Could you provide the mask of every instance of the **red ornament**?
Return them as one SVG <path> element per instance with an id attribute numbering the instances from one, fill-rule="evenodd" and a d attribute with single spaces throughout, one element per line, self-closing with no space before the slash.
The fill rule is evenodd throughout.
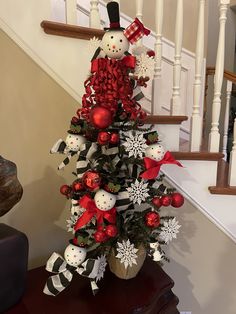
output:
<path id="1" fill-rule="evenodd" d="M 172 199 L 173 198 L 169 195 L 164 195 L 166 196 L 162 196 L 161 199 L 161 204 L 166 207 L 171 205 Z"/>
<path id="2" fill-rule="evenodd" d="M 117 144 L 119 142 L 120 138 L 119 134 L 117 133 L 112 133 L 110 139 L 110 143 L 113 144 Z"/>
<path id="3" fill-rule="evenodd" d="M 90 121 L 94 127 L 100 129 L 104 129 L 111 125 L 112 123 L 112 115 L 111 111 L 103 107 L 98 106 L 94 108 L 93 108 L 90 113 Z"/>
<path id="4" fill-rule="evenodd" d="M 76 180 L 72 183 L 72 187 L 73 191 L 78 192 L 78 191 L 82 191 L 84 188 L 82 182 L 78 180 Z"/>
<path id="5" fill-rule="evenodd" d="M 60 193 L 63 195 L 68 196 L 69 195 L 71 191 L 71 187 L 67 185 L 62 185 L 60 188 Z"/>
<path id="6" fill-rule="evenodd" d="M 160 208 L 162 205 L 161 198 L 157 197 L 155 197 L 152 199 L 152 203 L 157 207 Z"/>
<path id="7" fill-rule="evenodd" d="M 93 236 L 94 236 L 95 242 L 99 243 L 104 242 L 107 240 L 107 237 L 105 232 L 103 231 L 96 231 Z"/>
<path id="8" fill-rule="evenodd" d="M 96 190 L 100 187 L 101 183 L 101 177 L 99 173 L 95 171 L 91 170 L 90 170 L 86 172 L 85 172 L 82 178 L 82 182 L 84 187 L 89 190 L 92 191 Z"/>
<path id="9" fill-rule="evenodd" d="M 118 231 L 116 226 L 114 225 L 108 225 L 105 230 L 106 235 L 110 237 L 115 237 L 117 235 Z"/>
<path id="10" fill-rule="evenodd" d="M 149 50 L 148 52 L 147 50 L 147 55 L 150 57 L 155 57 L 155 51 L 151 50 Z"/>
<path id="11" fill-rule="evenodd" d="M 160 224 L 160 217 L 158 213 L 154 212 L 148 212 L 145 216 L 145 222 L 146 226 L 151 227 L 158 227 Z"/>
<path id="12" fill-rule="evenodd" d="M 173 193 L 172 195 L 172 199 L 171 206 L 176 207 L 174 208 L 178 208 L 181 207 L 184 203 L 184 198 L 181 194 L 176 192 L 177 193 Z"/>
<path id="13" fill-rule="evenodd" d="M 100 145 L 107 145 L 109 142 L 111 138 L 111 137 L 110 133 L 103 131 L 102 131 L 98 133 L 98 138 L 97 140 Z"/>

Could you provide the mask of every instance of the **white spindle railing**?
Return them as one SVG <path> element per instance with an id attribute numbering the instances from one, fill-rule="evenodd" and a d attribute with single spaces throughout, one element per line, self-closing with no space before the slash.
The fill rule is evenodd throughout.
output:
<path id="1" fill-rule="evenodd" d="M 200 151 L 201 142 L 202 138 L 202 118 L 200 113 L 200 109 L 202 92 L 202 69 L 204 57 L 204 42 L 205 8 L 205 0 L 200 0 L 198 26 L 197 35 L 196 48 L 195 71 L 194 93 L 193 106 L 193 110 L 191 120 L 191 130 L 190 151 Z"/>
<path id="2" fill-rule="evenodd" d="M 229 112 L 230 104 L 232 89 L 232 83 L 231 81 L 227 81 L 226 98 L 225 118 L 224 123 L 224 127 L 223 144 L 223 148 L 222 152 L 224 153 L 224 159 L 227 160 L 227 148 L 228 136 L 229 118 Z"/>
<path id="3" fill-rule="evenodd" d="M 161 86 L 161 77 L 162 55 L 162 39 L 163 17 L 163 0 L 156 0 L 155 13 L 155 23 L 156 31 L 155 52 L 155 61 L 154 76 L 152 84 L 152 113 L 154 113 L 154 107 L 156 112 L 157 113 L 161 113 L 161 101 L 160 97 L 161 93 L 160 94 Z"/>
<path id="4" fill-rule="evenodd" d="M 136 0 L 136 16 L 141 22 L 143 19 L 143 0 Z M 137 46 L 142 46 L 142 39 L 141 39 L 137 41 L 136 46 L 139 47 Z"/>
<path id="5" fill-rule="evenodd" d="M 233 145 L 232 150 L 230 156 L 229 173 L 229 185 L 232 186 L 236 186 L 236 119 L 235 117 L 234 124 L 233 142 Z"/>
<path id="6" fill-rule="evenodd" d="M 220 137 L 219 128 L 219 121 L 221 106 L 221 92 L 223 80 L 224 68 L 225 44 L 225 26 L 227 18 L 227 11 L 230 0 L 219 0 L 220 18 L 219 16 L 220 27 L 218 45 L 216 63 L 216 68 L 214 80 L 214 96 L 212 108 L 212 120 L 211 129 L 209 137 L 209 152 L 219 152 Z"/>
<path id="7" fill-rule="evenodd" d="M 91 0 L 90 3 L 90 10 L 89 25 L 92 29 L 93 28 L 101 29 L 101 22 L 99 10 L 98 6 L 99 2 L 98 0 Z"/>
<path id="8" fill-rule="evenodd" d="M 77 0 L 67 0 L 65 1 L 66 5 L 66 23 L 69 24 L 76 25 L 77 23 Z"/>
<path id="9" fill-rule="evenodd" d="M 173 75 L 173 90 L 171 102 L 171 114 L 174 115 L 180 115 L 181 113 L 181 99 L 180 92 L 181 70 L 181 55 L 182 49 L 183 27 L 183 0 L 177 0 L 176 20 L 175 29 L 175 54 L 174 58 Z"/>

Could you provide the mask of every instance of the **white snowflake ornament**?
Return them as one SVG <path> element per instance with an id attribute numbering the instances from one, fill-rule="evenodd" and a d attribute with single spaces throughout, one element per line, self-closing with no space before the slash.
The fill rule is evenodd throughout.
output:
<path id="1" fill-rule="evenodd" d="M 134 133 L 130 132 L 124 136 L 126 136 L 125 142 L 123 145 L 125 146 L 126 150 L 129 154 L 129 158 L 130 157 L 134 156 L 135 158 L 139 157 L 142 158 L 148 146 L 146 143 L 146 139 L 144 138 L 142 133 L 137 133 L 133 135 L 133 134 Z"/>
<path id="2" fill-rule="evenodd" d="M 137 56 L 136 59 L 136 65 L 134 75 L 137 76 L 139 77 L 137 78 L 143 77 L 147 77 L 152 78 L 154 73 L 154 64 L 155 62 L 153 57 L 149 57 L 146 53 L 142 53 L 142 54 Z"/>
<path id="3" fill-rule="evenodd" d="M 98 273 L 96 278 L 96 282 L 100 280 L 104 277 L 105 270 L 107 265 L 107 263 L 105 255 L 102 255 L 96 259 L 99 261 L 99 266 Z"/>
<path id="4" fill-rule="evenodd" d="M 130 200 L 135 204 L 136 203 L 140 205 L 143 202 L 141 201 L 145 202 L 147 197 L 149 197 L 149 193 L 148 195 L 149 189 L 147 188 L 148 184 L 149 183 L 146 183 L 142 180 L 140 181 L 136 179 L 135 183 L 131 183 L 131 186 L 127 188 L 127 192 L 128 190 Z"/>
<path id="5" fill-rule="evenodd" d="M 107 211 L 111 209 L 115 206 L 116 200 L 116 195 L 110 193 L 102 189 L 101 189 L 97 191 L 94 198 L 97 208 L 103 211 Z"/>
<path id="6" fill-rule="evenodd" d="M 132 245 L 129 240 L 129 238 L 127 241 L 123 240 L 122 242 L 123 243 L 117 242 L 118 247 L 117 249 L 118 255 L 117 253 L 116 258 L 119 258 L 121 263 L 123 263 L 126 269 L 127 269 L 128 266 L 132 267 L 133 264 L 137 264 L 136 260 L 138 256 L 137 255 L 138 249 L 135 248 L 133 243 Z"/>
<path id="7" fill-rule="evenodd" d="M 64 254 L 65 259 L 68 265 L 76 267 L 78 266 L 82 263 L 83 263 L 86 257 L 87 252 L 85 248 L 79 247 L 72 244 L 69 244 L 66 248 Z"/>
<path id="8" fill-rule="evenodd" d="M 156 143 L 148 146 L 145 151 L 145 156 L 155 160 L 158 161 L 162 160 L 164 158 L 165 152 L 164 147 L 161 145 L 157 143 Z"/>
<path id="9" fill-rule="evenodd" d="M 73 151 L 75 152 L 79 151 L 80 148 L 82 144 L 84 144 L 86 141 L 85 137 L 82 136 L 77 134 L 68 134 L 65 141 L 67 150 L 69 151 Z"/>
<path id="10" fill-rule="evenodd" d="M 177 234 L 179 233 L 179 230 L 181 226 L 176 219 L 177 218 L 172 218 L 174 219 L 169 219 L 168 221 L 164 221 L 163 226 L 162 228 L 161 226 L 161 231 L 159 236 L 161 240 L 162 240 L 167 244 L 172 241 L 172 240 L 177 238 Z"/>

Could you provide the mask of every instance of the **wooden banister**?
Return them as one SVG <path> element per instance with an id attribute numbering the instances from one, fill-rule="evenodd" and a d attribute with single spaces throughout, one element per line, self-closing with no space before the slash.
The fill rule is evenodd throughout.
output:
<path id="1" fill-rule="evenodd" d="M 224 77 L 225 79 L 230 81 L 235 84 L 236 84 L 236 73 L 231 72 L 226 70 L 224 70 Z M 215 74 L 215 67 L 207 67 L 206 70 L 206 76 L 210 76 Z"/>
<path id="2" fill-rule="evenodd" d="M 86 40 L 90 40 L 90 38 L 96 37 L 100 39 L 101 39 L 105 32 L 104 30 L 79 26 L 49 21 L 42 21 L 41 23 L 41 27 L 43 28 L 45 33 L 53 35 L 68 37 L 73 38 L 77 38 Z"/>

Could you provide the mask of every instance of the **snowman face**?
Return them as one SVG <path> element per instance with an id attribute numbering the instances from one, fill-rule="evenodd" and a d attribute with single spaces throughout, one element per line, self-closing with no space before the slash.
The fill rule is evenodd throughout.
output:
<path id="1" fill-rule="evenodd" d="M 108 192 L 102 189 L 101 189 L 97 191 L 94 198 L 95 202 L 97 208 L 103 211 L 107 211 L 113 208 L 116 202 L 116 197 L 115 195 Z"/>
<path id="2" fill-rule="evenodd" d="M 68 134 L 65 141 L 66 144 L 68 149 L 71 151 L 78 151 L 81 145 L 86 141 L 84 137 L 80 135 L 74 134 Z"/>
<path id="3" fill-rule="evenodd" d="M 145 156 L 155 160 L 158 161 L 162 160 L 165 154 L 165 152 L 163 146 L 159 144 L 153 144 L 151 145 L 150 145 L 146 148 L 145 152 Z"/>
<path id="4" fill-rule="evenodd" d="M 101 46 L 102 49 L 105 54 L 110 58 L 119 59 L 123 57 L 124 56 L 124 52 L 128 51 L 129 47 L 129 43 L 128 39 L 124 35 L 123 31 L 119 30 L 113 31 L 112 30 L 105 33 L 102 39 Z"/>
<path id="5" fill-rule="evenodd" d="M 69 244 L 66 248 L 64 254 L 65 259 L 68 265 L 76 267 L 78 266 L 85 260 L 86 256 L 86 249 L 84 248 L 78 247 L 72 244 Z"/>

